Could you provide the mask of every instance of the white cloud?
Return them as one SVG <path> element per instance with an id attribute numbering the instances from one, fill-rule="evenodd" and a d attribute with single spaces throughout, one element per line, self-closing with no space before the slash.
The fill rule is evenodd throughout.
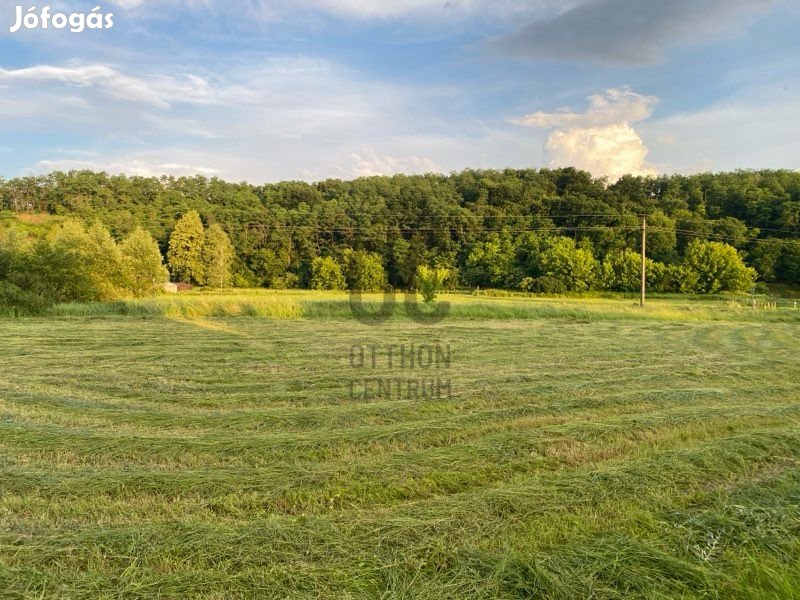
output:
<path id="1" fill-rule="evenodd" d="M 714 170 L 733 170 L 739 168 L 776 168 L 797 169 L 800 164 L 800 122 L 797 117 L 800 112 L 800 101 L 796 93 L 799 82 L 780 81 L 770 86 L 754 88 L 695 111 L 681 113 L 643 123 L 640 127 L 647 139 L 662 171 L 687 173 Z"/>
<path id="2" fill-rule="evenodd" d="M 462 91 L 456 88 L 402 85 L 366 79 L 358 73 L 329 61 L 312 58 L 294 57 L 228 63 L 180 78 L 140 69 L 134 74 L 120 67 L 102 64 L 44 65 L 0 72 L 0 116 L 9 131 L 19 135 L 59 132 L 62 150 L 93 152 L 97 155 L 68 154 L 60 150 L 43 150 L 29 169 L 39 172 L 55 169 L 97 169 L 138 174 L 216 174 L 227 179 L 261 182 L 292 178 L 319 179 L 330 177 L 348 178 L 381 173 L 445 171 L 469 166 L 484 167 L 520 166 L 519 159 L 530 155 L 531 137 L 503 123 L 461 119 L 452 111 L 442 115 L 440 106 L 452 106 Z M 138 91 L 123 100 L 117 97 L 132 86 Z"/>
<path id="3" fill-rule="evenodd" d="M 546 151 L 552 167 L 571 166 L 588 171 L 597 176 L 607 176 L 612 183 L 626 174 L 641 175 L 656 175 L 658 171 L 646 163 L 648 151 L 643 141 L 630 124 L 621 123 L 603 127 L 581 128 L 553 131 L 546 141 Z"/>
<path id="4" fill-rule="evenodd" d="M 586 170 L 599 177 L 604 176 L 615 182 L 625 174 L 642 175 L 653 175 L 658 172 L 647 161 L 648 150 L 642 139 L 630 124 L 644 121 L 650 118 L 658 101 L 657 97 L 641 95 L 627 88 L 607 90 L 603 93 L 589 96 L 589 108 L 581 114 L 565 108 L 555 112 L 537 112 L 513 120 L 515 124 L 542 129 L 552 130 L 545 143 L 545 153 L 550 165 L 554 167 L 571 166 Z"/>
<path id="5" fill-rule="evenodd" d="M 319 13 L 357 20 L 386 20 L 449 17 L 459 18 L 490 14 L 497 18 L 513 18 L 522 15 L 550 15 L 576 4 L 579 0 L 389 0 L 382 1 L 373 0 L 243 0 L 236 3 L 235 13 L 239 16 L 246 15 L 264 20 L 284 19 L 298 14 Z M 201 10 L 217 15 L 232 12 L 231 5 L 227 0 L 173 0 L 169 3 L 162 0 L 115 0 L 120 7 L 141 15 L 144 11 L 163 10 L 176 6 L 197 11 Z"/>
<path id="6" fill-rule="evenodd" d="M 59 85 L 73 92 L 77 89 L 95 90 L 115 99 L 150 105 L 160 108 L 169 108 L 172 103 L 180 102 L 189 103 L 221 103 L 225 98 L 203 78 L 193 75 L 180 79 L 165 76 L 148 78 L 126 75 L 111 66 L 100 64 L 81 65 L 73 64 L 66 66 L 40 65 L 21 69 L 9 70 L 0 68 L 0 86 L 44 86 L 49 94 L 53 94 L 55 86 Z"/>
<path id="7" fill-rule="evenodd" d="M 604 93 L 588 96 L 589 106 L 587 112 L 577 113 L 567 108 L 554 112 L 536 112 L 514 120 L 517 124 L 545 129 L 570 127 L 601 127 L 623 122 L 632 123 L 642 121 L 650 117 L 659 100 L 655 97 L 642 95 L 634 92 L 628 88 L 606 90 Z"/>
<path id="8" fill-rule="evenodd" d="M 123 173 L 130 176 L 155 177 L 163 175 L 186 176 L 200 175 L 211 176 L 218 175 L 219 171 L 213 168 L 201 166 L 176 163 L 158 163 L 132 158 L 120 160 L 101 161 L 93 160 L 43 160 L 37 163 L 30 171 L 36 173 L 44 173 L 54 171 L 84 170 L 101 171 L 116 174 Z"/>
<path id="9" fill-rule="evenodd" d="M 384 155 L 378 156 L 373 152 L 364 156 L 353 153 L 352 158 L 355 166 L 347 170 L 359 177 L 378 175 L 387 175 L 400 173 L 409 174 L 422 174 L 443 171 L 432 159 L 415 156 L 405 156 L 401 157 Z"/>

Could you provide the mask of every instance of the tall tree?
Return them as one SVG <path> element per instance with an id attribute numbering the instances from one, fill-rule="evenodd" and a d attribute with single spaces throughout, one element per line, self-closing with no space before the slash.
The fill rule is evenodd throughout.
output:
<path id="1" fill-rule="evenodd" d="M 121 244 L 123 269 L 127 286 L 135 296 L 144 296 L 155 291 L 159 286 L 169 280 L 169 273 L 164 264 L 162 256 L 157 243 L 150 233 L 139 227 L 134 230 Z"/>
<path id="2" fill-rule="evenodd" d="M 88 243 L 84 250 L 86 263 L 93 286 L 98 292 L 99 296 L 104 299 L 113 299 L 125 295 L 124 283 L 122 252 L 106 227 L 100 221 L 96 221 L 87 229 Z"/>
<path id="3" fill-rule="evenodd" d="M 195 211 L 189 211 L 177 223 L 170 237 L 167 257 L 170 270 L 173 276 L 182 282 L 202 284 L 205 280 L 205 264 L 203 258 L 203 252 L 205 241 L 205 231 L 199 213 Z"/>
<path id="4" fill-rule="evenodd" d="M 231 286 L 232 278 L 231 268 L 235 257 L 233 245 L 222 227 L 217 224 L 212 224 L 206 232 L 203 250 L 203 258 L 205 275 L 204 284 L 214 288 L 225 288 Z"/>

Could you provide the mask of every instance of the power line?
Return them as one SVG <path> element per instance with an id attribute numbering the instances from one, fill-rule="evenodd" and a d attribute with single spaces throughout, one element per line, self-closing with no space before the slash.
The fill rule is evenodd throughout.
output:
<path id="1" fill-rule="evenodd" d="M 727 241 L 739 241 L 740 238 L 732 236 L 728 236 L 721 234 L 707 234 L 680 229 L 670 230 L 665 228 L 661 228 L 662 230 L 673 231 L 688 236 L 703 239 L 711 239 Z M 775 243 L 788 245 L 800 240 L 800 238 L 753 238 L 747 240 L 747 243 Z"/>

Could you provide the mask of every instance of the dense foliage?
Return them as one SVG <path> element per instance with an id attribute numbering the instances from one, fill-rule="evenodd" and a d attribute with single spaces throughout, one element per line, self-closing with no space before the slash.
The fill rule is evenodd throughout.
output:
<path id="1" fill-rule="evenodd" d="M 66 247 L 88 235 L 95 258 L 111 252 L 110 242 L 97 231 L 81 233 L 59 224 L 62 217 L 74 217 L 86 223 L 102 222 L 114 239 L 121 241 L 141 227 L 155 238 L 176 279 L 205 284 L 209 265 L 214 285 L 375 289 L 388 285 L 402 289 L 413 287 L 421 264 L 450 272 L 449 286 L 514 288 L 546 293 L 599 289 L 633 291 L 639 279 L 641 216 L 648 216 L 649 283 L 659 291 L 702 292 L 749 289 L 756 270 L 762 281 L 800 284 L 800 173 L 785 171 L 740 172 L 651 178 L 626 177 L 611 185 L 575 169 L 465 171 L 448 175 L 373 177 L 351 181 L 329 180 L 317 183 L 285 182 L 260 186 L 202 178 L 140 178 L 82 171 L 0 181 L 0 208 L 23 217 L 49 213 L 49 233 L 40 235 L 54 262 L 71 259 Z M 56 296 L 83 299 L 83 294 L 71 294 L 68 287 L 86 273 L 65 270 Z M 202 249 L 210 231 L 222 250 Z M 226 233 L 233 247 L 226 247 L 220 232 Z M 714 274 L 721 264 L 727 265 L 721 277 Z M 28 277 L 35 278 L 36 264 Z"/>
<path id="2" fill-rule="evenodd" d="M 449 270 L 442 268 L 432 268 L 422 264 L 417 270 L 416 285 L 423 297 L 425 303 L 431 303 L 435 300 L 438 293 L 443 287 L 450 275 Z"/>
<path id="3" fill-rule="evenodd" d="M 119 245 L 100 221 L 87 228 L 82 222 L 74 219 L 67 219 L 36 235 L 30 235 L 24 228 L 15 225 L 0 231 L 0 308 L 12 307 L 24 313 L 35 313 L 54 302 L 82 301 L 89 302 L 150 295 L 169 278 L 157 243 L 150 234 L 140 228 L 134 229 Z"/>
<path id="4" fill-rule="evenodd" d="M 202 284 L 205 280 L 206 272 L 204 259 L 205 229 L 198 212 L 193 210 L 182 216 L 175 226 L 169 239 L 167 257 L 170 268 L 175 277 L 182 282 Z"/>

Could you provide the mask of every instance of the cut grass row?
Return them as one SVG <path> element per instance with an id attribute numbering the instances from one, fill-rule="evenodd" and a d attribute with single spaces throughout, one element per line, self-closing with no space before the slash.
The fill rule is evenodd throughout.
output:
<path id="1" fill-rule="evenodd" d="M 339 316 L 275 318 L 98 315 L 0 321 L 0 587 L 8 597 L 96 597 L 555 598 L 794 598 L 800 588 L 800 365 L 797 352 L 798 324 L 790 314 L 696 319 L 719 306 L 665 301 L 645 317 L 628 318 L 629 301 L 597 300 L 581 308 L 573 301 L 505 300 L 513 311 L 543 310 L 549 318 L 451 318 L 428 328 L 400 316 L 375 328 Z M 353 345 L 450 344 L 453 365 L 433 372 L 452 379 L 453 397 L 429 401 L 352 398 L 347 383 L 363 377 L 397 377 L 397 368 L 357 369 L 348 360 Z M 347 302 L 315 295 L 292 302 Z M 572 310 L 603 315 L 576 319 Z"/>

